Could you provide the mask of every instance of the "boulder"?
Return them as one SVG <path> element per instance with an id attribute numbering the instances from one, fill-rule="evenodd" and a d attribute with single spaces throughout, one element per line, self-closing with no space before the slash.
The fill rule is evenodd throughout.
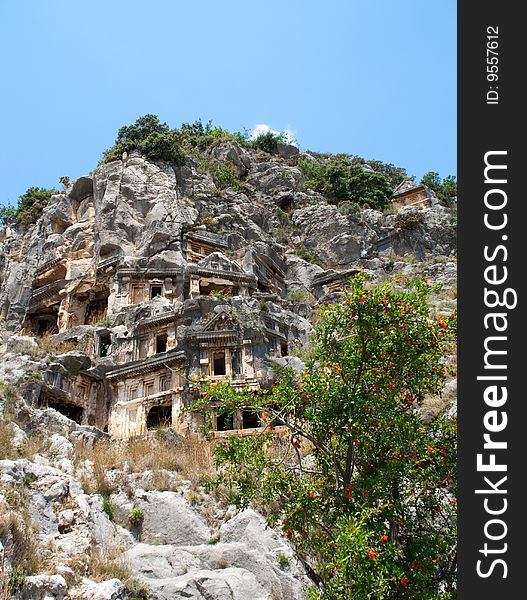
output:
<path id="1" fill-rule="evenodd" d="M 15 596 L 15 600 L 64 600 L 67 590 L 67 584 L 65 579 L 60 575 L 37 575 L 26 577 L 20 591 Z"/>
<path id="2" fill-rule="evenodd" d="M 271 194 L 276 191 L 287 190 L 296 192 L 301 190 L 304 182 L 304 176 L 298 168 L 286 166 L 279 166 L 274 163 L 266 163 L 258 165 L 257 169 L 252 169 L 248 181 L 257 191 L 267 194 Z"/>
<path id="3" fill-rule="evenodd" d="M 61 364 L 66 370 L 69 375 L 76 375 L 81 371 L 89 369 L 91 366 L 91 359 L 86 353 L 74 350 L 63 354 L 57 355 L 55 359 L 57 363 Z"/>
<path id="4" fill-rule="evenodd" d="M 74 600 L 127 600 L 129 597 L 124 584 L 119 580 L 115 578 L 98 583 L 87 581 L 86 580 L 79 589 L 75 591 Z"/>
<path id="5" fill-rule="evenodd" d="M 171 544 L 177 546 L 206 543 L 211 538 L 211 531 L 205 520 L 197 511 L 193 509 L 179 493 L 168 491 L 151 491 L 137 490 L 133 502 L 123 494 L 114 497 L 114 502 L 116 509 L 116 520 L 124 527 L 130 527 L 128 516 L 133 507 L 140 509 L 144 516 L 139 533 L 141 542 L 149 544 Z"/>
<path id="6" fill-rule="evenodd" d="M 276 154 L 282 158 L 289 159 L 299 154 L 299 149 L 295 145 L 278 142 L 276 150 Z"/>
<path id="7" fill-rule="evenodd" d="M 219 142 L 210 150 L 210 155 L 220 162 L 230 162 L 235 168 L 237 177 L 240 178 L 247 174 L 251 166 L 251 161 L 249 153 L 233 141 Z"/>
<path id="8" fill-rule="evenodd" d="M 7 344 L 11 352 L 23 354 L 34 355 L 38 350 L 38 345 L 36 340 L 34 337 L 28 336 L 15 335 L 8 338 Z"/>
<path id="9" fill-rule="evenodd" d="M 294 557 L 291 549 L 283 538 L 273 530 L 266 527 L 264 518 L 253 510 L 245 510 L 221 526 L 218 543 L 194 544 L 185 546 L 137 544 L 123 555 L 133 572 L 159 599 L 171 598 L 222 599 L 226 593 L 229 599 L 261 598 L 281 600 L 304 599 L 309 583 L 302 567 Z"/>

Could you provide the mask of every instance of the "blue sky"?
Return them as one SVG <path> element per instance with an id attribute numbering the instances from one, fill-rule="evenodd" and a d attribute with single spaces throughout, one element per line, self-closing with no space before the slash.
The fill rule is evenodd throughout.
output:
<path id="1" fill-rule="evenodd" d="M 2 58 L 0 108 L 3 118 L 0 151 L 1 203 L 13 203 L 29 186 L 59 187 L 58 179 L 65 174 L 73 179 L 94 169 L 104 150 L 113 144 L 118 128 L 149 112 L 174 127 L 200 118 L 233 131 L 265 124 L 276 130 L 292 130 L 302 149 L 356 154 L 397 164 L 418 177 L 433 169 L 443 176 L 456 173 L 456 2 L 452 0 L 279 0 L 253 1 L 219 0 L 110 0 L 1 0 L 0 5 L 0 51 Z"/>

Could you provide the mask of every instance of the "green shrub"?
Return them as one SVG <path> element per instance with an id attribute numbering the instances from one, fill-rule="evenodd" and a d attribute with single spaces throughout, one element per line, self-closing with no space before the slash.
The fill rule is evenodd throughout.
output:
<path id="1" fill-rule="evenodd" d="M 211 169 L 211 173 L 214 183 L 218 189 L 224 189 L 231 187 L 237 191 L 241 191 L 240 184 L 235 172 L 233 164 L 229 162 L 226 162 Z"/>
<path id="2" fill-rule="evenodd" d="M 249 133 L 246 129 L 244 132 L 236 132 L 232 133 L 220 127 L 213 127 L 211 119 L 204 126 L 200 118 L 191 124 L 187 123 L 183 123 L 179 131 L 185 145 L 196 148 L 199 150 L 206 150 L 216 143 L 224 141 L 233 141 L 243 146 L 248 146 Z"/>
<path id="3" fill-rule="evenodd" d="M 354 220 L 358 222 L 362 222 L 361 207 L 356 203 L 347 201 L 339 202 L 338 209 L 339 213 L 346 216 L 350 216 Z"/>
<path id="4" fill-rule="evenodd" d="M 425 424 L 416 408 L 443 388 L 446 376 L 443 358 L 455 340 L 455 315 L 431 320 L 427 296 L 438 289 L 420 280 L 405 283 L 406 290 L 401 290 L 400 282 L 372 288 L 363 275 L 355 277 L 339 303 L 324 307 L 312 341 L 312 358 L 300 375 L 289 369 L 261 396 L 225 383 L 209 388 L 191 408 L 207 415 L 212 397 L 219 411 L 253 410 L 259 413 L 269 429 L 264 434 L 228 437 L 215 447 L 217 476 L 210 484 L 233 490 L 237 507 L 263 506 L 269 525 L 280 525 L 297 556 L 307 560 L 324 589 L 324 598 L 336 600 L 372 598 L 376 600 L 454 598 L 456 586 L 456 419 L 441 418 Z M 291 442 L 290 448 L 284 445 L 273 425 L 286 425 Z M 309 469 L 304 459 L 309 455 Z"/>
<path id="5" fill-rule="evenodd" d="M 450 175 L 443 179 L 439 175 L 437 172 L 428 172 L 421 178 L 421 183 L 433 190 L 442 204 L 448 204 L 449 199 L 452 197 L 457 196 L 457 180 L 455 176 Z"/>
<path id="6" fill-rule="evenodd" d="M 301 245 L 295 251 L 296 255 L 308 262 L 322 266 L 322 262 L 318 256 L 315 253 Z"/>
<path id="7" fill-rule="evenodd" d="M 24 569 L 16 566 L 14 566 L 11 571 L 9 576 L 8 589 L 10 594 L 15 594 L 20 591 L 26 579 L 27 575 Z"/>
<path id="8" fill-rule="evenodd" d="M 281 552 L 278 556 L 278 562 L 281 568 L 287 568 L 290 564 L 290 560 L 288 556 Z"/>
<path id="9" fill-rule="evenodd" d="M 408 178 L 407 170 L 389 163 L 385 163 L 377 160 L 368 160 L 364 162 L 371 166 L 375 172 L 383 174 L 387 179 L 393 188 L 397 187 L 403 181 Z"/>
<path id="10" fill-rule="evenodd" d="M 279 143 L 287 143 L 286 134 L 282 133 L 275 133 L 269 130 L 259 135 L 249 143 L 252 147 L 267 153 L 270 154 L 276 154 Z"/>
<path id="11" fill-rule="evenodd" d="M 248 132 L 239 132 L 231 133 L 219 127 L 213 127 L 211 120 L 205 124 L 199 119 L 193 123 L 183 123 L 179 129 L 172 129 L 155 115 L 148 114 L 141 117 L 132 125 L 125 126 L 120 128 L 114 145 L 104 153 L 103 162 L 108 162 L 122 158 L 122 152 L 136 150 L 149 159 L 160 159 L 175 165 L 183 165 L 187 155 L 199 153 L 208 149 L 219 142 L 226 141 L 233 141 L 244 146 L 248 145 Z"/>
<path id="12" fill-rule="evenodd" d="M 103 318 L 96 322 L 94 326 L 96 327 L 100 326 L 103 327 L 107 327 L 111 326 L 112 322 L 112 320 L 110 316 L 106 314 Z"/>
<path id="13" fill-rule="evenodd" d="M 121 158 L 122 152 L 138 151 L 149 159 L 160 159 L 175 165 L 180 165 L 184 163 L 185 155 L 181 145 L 181 140 L 178 130 L 171 130 L 166 123 L 162 123 L 156 115 L 148 114 L 136 120 L 135 124 L 120 128 L 114 146 L 105 152 L 103 160 L 107 162 Z"/>
<path id="14" fill-rule="evenodd" d="M 291 224 L 290 223 L 290 218 L 289 214 L 281 209 L 282 208 L 276 207 L 275 212 L 276 216 L 279 222 L 282 227 L 286 227 Z"/>
<path id="15" fill-rule="evenodd" d="M 107 515 L 111 522 L 112 520 L 113 522 L 115 512 L 115 508 L 110 496 L 108 495 L 104 495 L 106 496 L 103 496 L 102 506 L 103 510 Z"/>
<path id="16" fill-rule="evenodd" d="M 24 476 L 23 481 L 26 486 L 29 486 L 37 480 L 35 479 L 37 479 L 35 475 L 31 473 L 26 473 Z"/>
<path id="17" fill-rule="evenodd" d="M 209 294 L 213 297 L 220 300 L 226 299 L 230 297 L 230 293 L 224 290 L 214 290 Z"/>
<path id="18" fill-rule="evenodd" d="M 128 520 L 132 525 L 137 526 L 141 524 L 143 522 L 144 518 L 144 514 L 142 510 L 137 507 L 133 507 L 128 516 Z"/>
<path id="19" fill-rule="evenodd" d="M 387 206 L 393 190 L 386 176 L 381 173 L 366 171 L 359 165 L 353 165 L 346 155 L 337 155 L 324 162 L 316 162 L 304 160 L 298 160 L 298 166 L 305 176 L 305 186 L 326 195 L 331 202 L 348 201 L 356 203 L 362 206 L 368 205 L 372 208 L 380 210 Z"/>
<path id="20" fill-rule="evenodd" d="M 196 505 L 199 501 L 200 500 L 200 496 L 197 492 L 193 491 L 191 491 L 187 494 L 186 498 L 187 502 L 188 502 L 192 505 Z"/>
<path id="21" fill-rule="evenodd" d="M 303 290 L 292 290 L 288 292 L 287 297 L 286 299 L 291 302 L 301 303 L 305 303 L 308 301 L 308 297 L 309 297 L 307 292 Z"/>
<path id="22" fill-rule="evenodd" d="M 138 582 L 134 581 L 126 582 L 126 591 L 128 592 L 129 596 L 128 595 L 129 600 L 148 600 L 150 596 L 149 597 L 148 589 L 142 584 Z"/>
<path id="23" fill-rule="evenodd" d="M 16 207 L 2 207 L 0 210 L 0 222 L 2 225 L 15 224 L 26 226 L 36 223 L 38 219 L 54 194 L 59 192 L 54 189 L 50 189 L 35 187 L 30 187 L 24 194 L 20 196 Z"/>
<path id="24" fill-rule="evenodd" d="M 198 223 L 200 225 L 205 225 L 206 229 L 211 232 L 216 232 L 218 228 L 218 221 L 215 217 L 210 210 L 206 209 L 200 214 L 200 217 Z"/>
<path id="25" fill-rule="evenodd" d="M 8 225 L 16 223 L 16 208 L 12 206 L 2 206 L 0 209 L 0 225 Z"/>
<path id="26" fill-rule="evenodd" d="M 26 379 L 27 382 L 34 382 L 36 383 L 42 381 L 43 376 L 42 375 L 42 371 L 39 369 L 35 369 L 35 370 L 29 373 Z"/>
<path id="27" fill-rule="evenodd" d="M 67 189 L 71 184 L 71 180 L 69 176 L 63 176 L 59 178 L 59 183 L 63 185 L 64 189 Z"/>

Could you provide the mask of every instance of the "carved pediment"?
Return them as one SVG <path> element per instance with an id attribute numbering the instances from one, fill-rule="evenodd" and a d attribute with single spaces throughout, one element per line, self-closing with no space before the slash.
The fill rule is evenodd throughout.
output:
<path id="1" fill-rule="evenodd" d="M 222 252 L 213 252 L 201 260 L 197 265 L 201 268 L 209 270 L 215 270 L 240 274 L 244 273 L 242 269 L 238 263 L 228 258 Z"/>
<path id="2" fill-rule="evenodd" d="M 215 315 L 204 324 L 201 330 L 205 332 L 220 331 L 232 331 L 237 329 L 237 324 L 227 312 L 223 311 Z"/>

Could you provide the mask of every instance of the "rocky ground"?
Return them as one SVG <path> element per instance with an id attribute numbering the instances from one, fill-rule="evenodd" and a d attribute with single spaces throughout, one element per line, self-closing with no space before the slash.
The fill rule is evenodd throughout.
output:
<path id="1" fill-rule="evenodd" d="M 264 517 L 253 510 L 238 511 L 220 495 L 206 494 L 201 484 L 200 469 L 210 469 L 210 450 L 204 440 L 194 443 L 193 455 L 188 453 L 190 442 L 167 434 L 152 434 L 151 439 L 115 447 L 101 439 L 100 433 L 78 425 L 51 409 L 44 411 L 29 409 L 32 431 L 29 436 L 13 421 L 3 421 L 0 432 L 3 455 L 11 456 L 0 461 L 0 526 L 2 566 L 1 579 L 5 597 L 28 600 L 107 600 L 143 598 L 162 599 L 180 598 L 215 599 L 249 598 L 261 600 L 303 598 L 310 583 L 286 540 L 276 532 L 266 527 Z M 5 388 L 4 417 L 29 410 Z M 184 478 L 185 471 L 194 472 L 193 480 Z M 39 574 L 24 577 L 22 572 L 35 572 Z M 13 595 L 5 595 L 10 584 Z"/>

